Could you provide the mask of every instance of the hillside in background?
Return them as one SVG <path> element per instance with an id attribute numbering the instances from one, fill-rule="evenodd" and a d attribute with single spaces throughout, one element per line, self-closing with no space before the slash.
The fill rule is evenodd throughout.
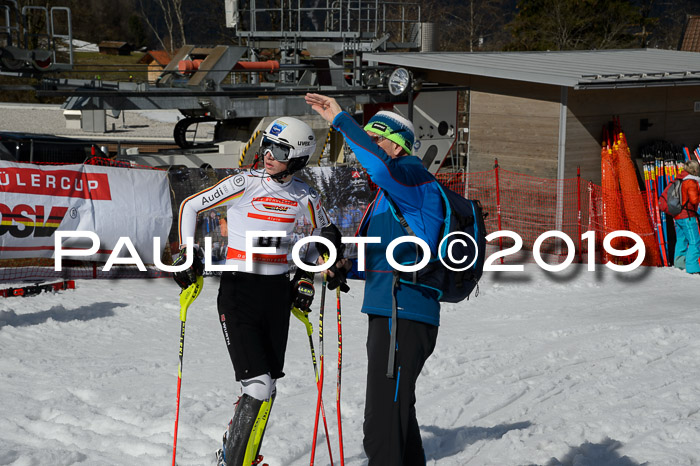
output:
<path id="1" fill-rule="evenodd" d="M 134 81 L 145 81 L 147 77 L 147 65 L 137 63 L 143 56 L 144 52 L 132 52 L 129 56 L 107 55 L 89 51 L 87 52 L 74 52 L 74 71 L 49 72 L 45 76 L 60 78 L 89 79 L 101 79 L 107 81 L 125 81 L 130 79 Z M 0 89 L 0 102 L 40 103 L 61 104 L 66 100 L 62 97 L 48 98 L 38 97 L 35 92 L 30 90 Z M 38 80 L 34 78 L 22 78 L 0 75 L 0 86 L 25 86 L 38 84 Z"/>

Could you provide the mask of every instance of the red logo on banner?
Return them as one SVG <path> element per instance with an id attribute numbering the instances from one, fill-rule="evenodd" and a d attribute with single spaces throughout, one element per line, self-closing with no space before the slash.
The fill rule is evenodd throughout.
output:
<path id="1" fill-rule="evenodd" d="M 47 217 L 46 212 L 49 208 L 42 205 L 31 206 L 22 204 L 12 207 L 0 203 L 0 236 L 4 235 L 7 231 L 12 236 L 18 238 L 25 238 L 30 236 L 39 237 L 50 237 L 60 225 L 69 207 L 51 206 Z"/>
<path id="2" fill-rule="evenodd" d="M 33 168 L 25 168 L 9 167 L 0 170 L 0 192 L 24 193 L 60 197 L 68 197 L 98 200 L 111 200 L 111 193 L 107 174 L 97 173 L 88 173 L 70 170 L 50 170 L 45 171 Z"/>

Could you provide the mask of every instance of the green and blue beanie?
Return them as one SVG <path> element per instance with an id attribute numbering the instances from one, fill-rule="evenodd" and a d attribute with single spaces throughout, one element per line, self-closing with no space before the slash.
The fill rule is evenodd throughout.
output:
<path id="1" fill-rule="evenodd" d="M 407 154 L 411 155 L 414 143 L 414 126 L 409 120 L 396 113 L 387 111 L 380 111 L 372 117 L 364 128 L 365 131 L 370 131 L 386 138 L 394 142 L 403 148 Z"/>

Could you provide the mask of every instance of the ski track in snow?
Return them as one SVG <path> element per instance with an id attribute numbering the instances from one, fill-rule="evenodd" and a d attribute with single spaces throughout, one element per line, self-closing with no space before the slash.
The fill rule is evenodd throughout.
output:
<path id="1" fill-rule="evenodd" d="M 417 411 L 429 465 L 691 465 L 700 463 L 700 329 L 699 278 L 672 269 L 642 269 L 626 275 L 598 267 L 597 273 L 573 266 L 563 275 L 546 273 L 529 263 L 524 273 L 485 273 L 478 296 L 459 304 L 444 304 L 437 346 L 417 383 Z M 171 463 L 175 411 L 180 324 L 177 287 L 170 279 L 147 280 L 78 281 L 76 291 L 0 300 L 0 465 L 150 465 Z M 215 310 L 218 279 L 206 277 L 204 291 L 189 309 L 185 342 L 177 456 L 179 466 L 211 464 L 239 392 L 228 357 Z M 316 393 L 308 341 L 303 325 L 292 317 L 286 365 L 262 451 L 271 466 L 309 464 Z M 367 461 L 362 449 L 362 423 L 364 406 L 366 317 L 358 312 L 362 298 L 363 282 L 351 282 L 352 291 L 343 297 L 342 417 L 346 465 L 364 465 Z M 335 395 L 337 370 L 337 325 L 334 293 L 328 293 L 324 325 L 325 367 L 324 398 L 335 463 L 338 453 Z M 315 464 L 331 464 L 321 423 Z M 310 318 L 316 330 L 319 293 Z"/>

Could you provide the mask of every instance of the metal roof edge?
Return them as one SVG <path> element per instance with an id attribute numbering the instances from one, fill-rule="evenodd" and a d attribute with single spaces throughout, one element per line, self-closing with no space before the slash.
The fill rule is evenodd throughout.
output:
<path id="1" fill-rule="evenodd" d="M 691 52 L 661 49 L 618 49 L 554 51 L 487 52 L 383 52 L 367 53 L 362 56 L 367 60 L 399 66 L 448 72 L 452 73 L 495 78 L 521 82 L 526 82 L 567 87 L 575 89 L 591 88 L 596 87 L 596 73 L 565 76 L 529 71 L 521 71 L 513 72 L 503 69 L 485 67 L 480 64 L 456 64 L 443 60 L 447 56 L 492 55 L 532 55 L 536 56 L 555 55 L 599 54 L 635 54 L 642 53 L 650 55 L 664 55 L 669 57 L 698 52 Z M 662 80 L 654 80 L 654 86 L 674 86 L 690 80 L 694 81 L 697 77 L 694 70 L 689 76 L 666 77 Z M 632 73 L 610 73 L 600 84 L 614 86 L 616 80 L 610 78 L 614 75 L 620 75 L 619 81 L 629 81 Z M 674 70 L 666 73 L 666 75 L 679 75 L 683 72 Z M 459 66 L 468 68 L 468 70 L 460 70 Z M 640 87 L 644 87 L 644 83 L 640 82 Z M 648 73 L 652 75 L 659 73 Z M 435 56 L 435 60 L 430 59 Z"/>
<path id="2" fill-rule="evenodd" d="M 537 73 L 527 72 L 520 72 L 517 78 L 508 73 L 476 66 L 472 67 L 469 73 L 463 73 L 450 67 L 450 64 L 444 63 L 433 63 L 434 66 L 423 66 L 423 64 L 414 62 L 420 58 L 418 56 L 408 61 L 402 58 L 406 53 L 400 54 L 392 53 L 382 54 L 371 53 L 362 55 L 364 59 L 400 66 L 406 66 L 454 73 L 459 74 L 467 74 L 486 77 L 490 77 L 518 81 L 572 87 L 578 84 L 577 80 L 570 79 Z M 385 59 L 388 57 L 395 57 L 395 60 Z M 433 55 L 436 52 L 428 52 Z M 401 54 L 402 59 L 398 59 Z"/>

